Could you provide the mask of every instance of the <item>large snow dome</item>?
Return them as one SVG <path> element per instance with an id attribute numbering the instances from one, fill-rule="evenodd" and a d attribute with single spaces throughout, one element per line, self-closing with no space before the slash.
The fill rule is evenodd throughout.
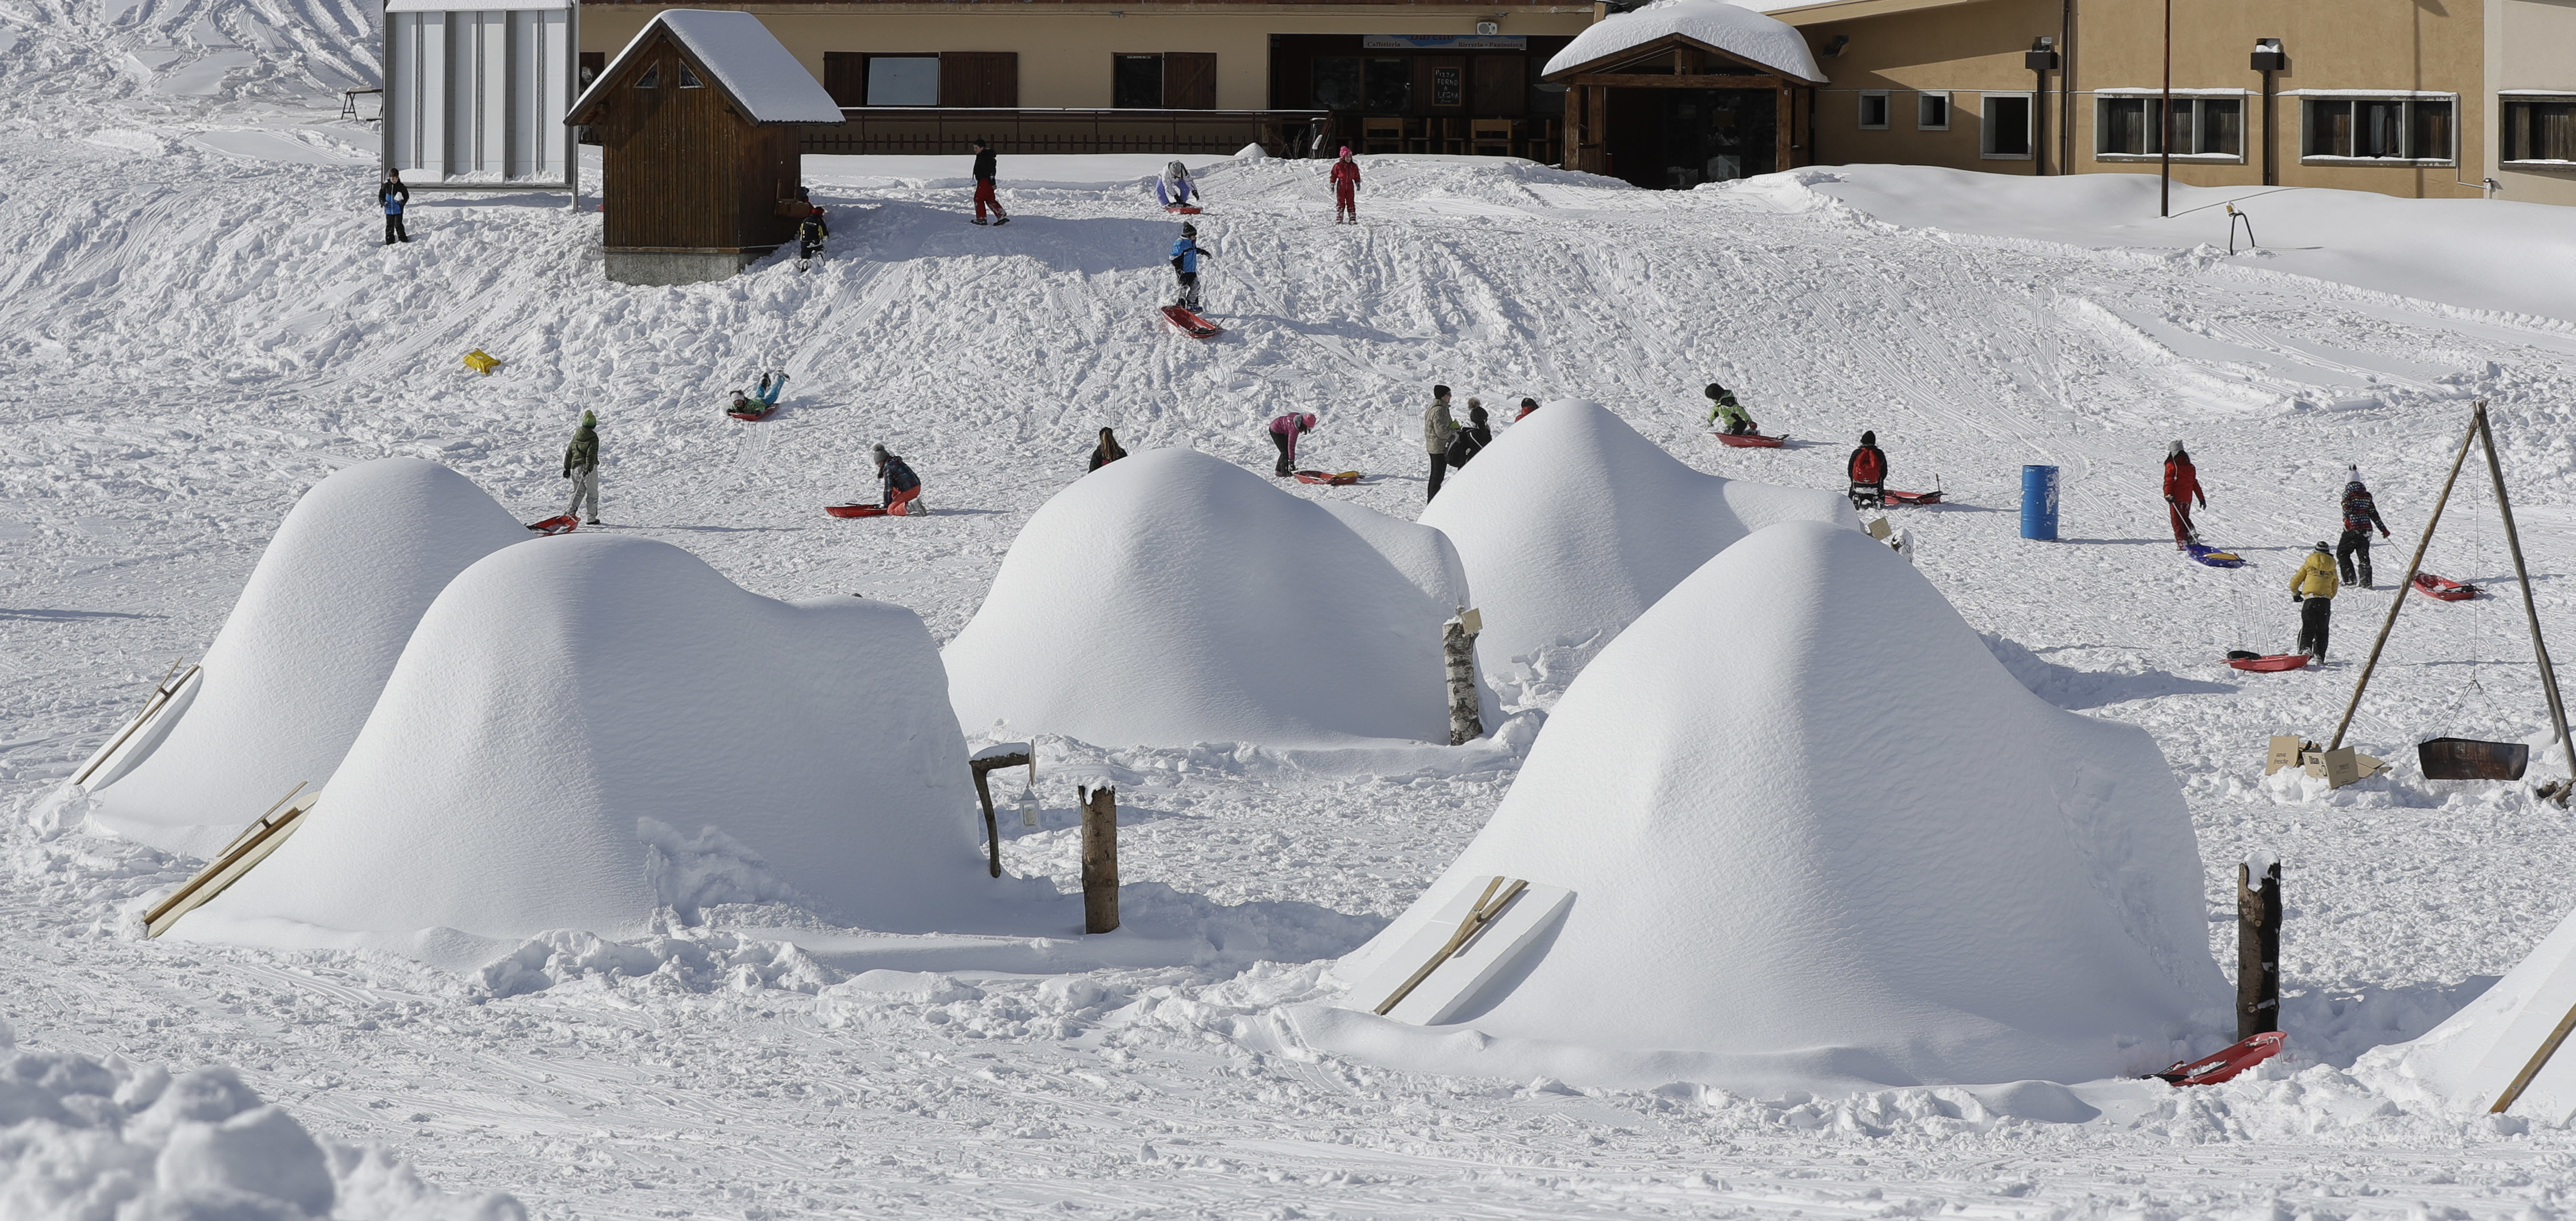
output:
<path id="1" fill-rule="evenodd" d="M 966 754 L 931 637 L 910 610 L 848 597 L 790 604 L 746 592 L 684 550 L 653 541 L 575 534 L 506 550 L 466 570 L 430 607 L 374 710 L 301 831 L 237 885 L 177 925 L 179 935 L 283 945 L 381 945 L 436 959 L 453 956 L 450 931 L 497 939 L 575 928 L 613 937 L 640 934 L 665 907 L 688 918 L 710 903 L 788 901 L 844 924 L 920 932 L 992 895 L 979 858 Z"/>
<path id="2" fill-rule="evenodd" d="M 2484 1112 L 2497 1102 L 2570 1012 L 2576 1012 L 2576 913 L 2571 913 L 2525 958 L 2495 984 L 2423 1036 L 2407 1043 L 2372 1050 L 2359 1065 L 2369 1077 L 2394 1080 L 2402 1093 L 2428 1094 L 2437 1105 L 2460 1112 Z M 2541 1065 L 2507 1113 L 2560 1126 L 2576 1118 L 2576 1047 L 2562 1046 Z"/>
<path id="3" fill-rule="evenodd" d="M 472 481 L 448 468 L 416 459 L 390 457 L 338 470 L 305 493 L 278 529 L 204 660 L 196 697 L 155 750 L 99 792 L 90 817 L 100 827 L 163 849 L 201 856 L 213 853 L 300 781 L 319 786 L 336 767 L 361 727 L 423 612 L 455 575 L 494 551 L 530 538 L 523 526 Z"/>
<path id="4" fill-rule="evenodd" d="M 1493 820 L 1414 907 L 1333 971 L 1355 981 L 1396 953 L 1449 897 L 1497 875 L 1573 891 L 1561 923 L 1442 1026 L 1413 1026 L 1348 1008 L 1298 1010 L 1299 1025 L 1314 1045 L 1412 1069 L 1643 1087 L 1683 1078 L 1740 1090 L 2090 1079 L 2163 1067 L 2228 1016 L 2225 984 L 2208 952 L 2198 853 L 2184 800 L 2149 734 L 2055 709 L 2020 686 L 1927 580 L 1882 545 L 1850 530 L 1801 521 L 1764 529 L 1714 559 L 1634 623 L 1566 692 Z"/>
<path id="5" fill-rule="evenodd" d="M 1506 430 L 1473 463 L 1452 475 L 1420 520 L 1445 532 L 1461 554 L 1485 624 L 1477 645 L 1480 672 L 1507 681 L 1537 672 L 1560 684 L 1639 615 L 1718 552 L 1764 526 L 1787 520 L 1815 520 L 1858 527 L 1847 497 L 1835 493 L 1733 480 L 1696 471 L 1661 449 L 1609 410 L 1586 400 L 1551 402 Z"/>
<path id="6" fill-rule="evenodd" d="M 1281 746 L 1337 746 L 1368 739 L 1447 740 L 1448 720 L 1439 627 L 1465 600 L 1456 554 L 1437 532 L 1353 506 L 1319 504 L 1281 490 L 1267 478 L 1195 450 L 1168 449 L 1135 454 L 1081 478 L 1037 510 L 1014 542 L 981 609 L 944 652 L 958 718 L 978 731 L 1001 723 L 1016 733 L 1056 733 L 1111 746 L 1244 742 Z"/>

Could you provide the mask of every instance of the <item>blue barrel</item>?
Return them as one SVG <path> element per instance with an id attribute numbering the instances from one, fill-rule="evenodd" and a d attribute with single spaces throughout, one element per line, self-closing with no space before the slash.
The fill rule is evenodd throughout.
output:
<path id="1" fill-rule="evenodd" d="M 2021 538 L 2054 542 L 2058 538 L 2059 468 L 2051 465 L 2025 465 L 2023 469 L 2021 513 Z"/>

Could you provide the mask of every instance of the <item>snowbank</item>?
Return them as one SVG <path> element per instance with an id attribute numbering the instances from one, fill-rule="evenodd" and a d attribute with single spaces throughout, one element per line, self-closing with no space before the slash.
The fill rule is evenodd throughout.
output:
<path id="1" fill-rule="evenodd" d="M 1690 1079 L 1740 1091 L 2089 1079 L 2162 1067 L 2226 1013 L 2225 985 L 2207 951 L 2198 853 L 2184 799 L 2154 742 L 2141 730 L 2059 711 L 2023 690 L 1929 582 L 1863 534 L 1797 521 L 1762 531 L 1717 557 L 1638 620 L 1565 694 L 1494 819 L 1422 900 L 1334 972 L 1356 980 L 1414 934 L 1450 895 L 1498 874 L 1574 892 L 1561 925 L 1463 1010 L 1452 1026 L 1416 1027 L 1348 1009 L 1296 1011 L 1314 1045 L 1411 1069 L 1632 1086 Z"/>
<path id="2" fill-rule="evenodd" d="M 904 931 L 932 927 L 992 894 L 980 867 L 966 754 L 930 637 L 911 611 L 845 596 L 792 605 L 747 593 L 683 550 L 647 540 L 575 535 L 506 550 L 467 570 L 433 605 L 306 828 L 235 887 L 177 925 L 174 935 L 278 945 L 382 945 L 441 963 L 480 961 L 494 941 L 571 928 L 613 937 L 648 932 L 661 910 L 692 921 L 704 904 L 782 902 L 848 923 Z"/>
<path id="3" fill-rule="evenodd" d="M 1551 74 L 1585 64 L 1672 34 L 1678 34 L 1807 81 L 1823 83 L 1825 76 L 1817 66 L 1802 34 L 1793 26 L 1724 0 L 1658 0 L 1642 7 L 1595 22 L 1549 60 L 1543 72 Z"/>
<path id="4" fill-rule="evenodd" d="M 959 720 L 979 730 L 1002 723 L 1016 733 L 1051 732 L 1113 747 L 1235 741 L 1278 746 L 1342 746 L 1373 738 L 1446 742 L 1448 715 L 1438 632 L 1465 596 L 1455 552 L 1437 532 L 1348 505 L 1324 506 L 1273 487 L 1269 478 L 1193 450 L 1160 450 L 1132 455 L 1083 478 L 1038 509 L 1014 541 L 982 607 L 944 652 Z"/>
<path id="5" fill-rule="evenodd" d="M 358 734 L 421 615 L 453 577 L 490 553 L 530 537 L 522 525 L 470 480 L 440 465 L 411 458 L 388 458 L 347 467 L 314 485 L 285 518 L 204 660 L 200 689 L 156 750 L 99 791 L 91 819 L 104 829 L 163 849 L 199 856 L 209 855 L 300 781 L 321 785 Z"/>
<path id="6" fill-rule="evenodd" d="M 2576 913 L 2571 913 L 2524 959 L 2487 990 L 2417 1040 L 2373 1050 L 2358 1065 L 2365 1077 L 2395 1085 L 2394 1093 L 2424 1096 L 2448 1110 L 2475 1113 L 2488 1111 L 2564 1018 L 2576 1009 Z M 2507 1111 L 2510 1116 L 2562 1126 L 2576 1118 L 2576 1050 L 2562 1046 L 2541 1068 Z"/>
<path id="7" fill-rule="evenodd" d="M 526 1212 L 508 1194 L 451 1197 L 423 1184 L 410 1167 L 378 1149 L 319 1143 L 283 1108 L 266 1104 L 227 1067 L 212 1067 L 179 1074 L 110 1057 L 11 1048 L 7 1028 L 0 1025 L 0 1215 L 15 1221 L 93 1221 L 100 1218 L 235 1218 L 273 1221 L 341 1217 L 386 1221 L 518 1221 Z"/>
<path id="8" fill-rule="evenodd" d="M 1624 627 L 1719 551 L 1765 525 L 1788 520 L 1813 520 L 1857 526 L 1847 498 L 1830 492 L 1785 488 L 1706 475 L 1681 463 L 1598 403 L 1554 401 L 1499 434 L 1494 444 L 1451 478 L 1420 518 L 1452 539 L 1463 560 L 1485 622 L 1478 644 L 1480 672 L 1499 682 L 1559 686 Z"/>

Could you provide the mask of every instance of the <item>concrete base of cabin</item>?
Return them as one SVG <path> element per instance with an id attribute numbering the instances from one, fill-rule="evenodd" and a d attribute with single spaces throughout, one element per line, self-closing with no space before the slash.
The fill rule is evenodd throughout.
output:
<path id="1" fill-rule="evenodd" d="M 625 251 L 607 248 L 604 253 L 606 277 L 613 282 L 644 286 L 670 286 L 721 280 L 735 275 L 764 256 L 754 252 L 709 252 Z"/>

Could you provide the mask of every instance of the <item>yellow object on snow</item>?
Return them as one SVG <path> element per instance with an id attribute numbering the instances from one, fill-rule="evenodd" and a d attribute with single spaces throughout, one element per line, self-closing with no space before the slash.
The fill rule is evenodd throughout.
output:
<path id="1" fill-rule="evenodd" d="M 486 376 L 502 362 L 478 348 L 463 356 L 463 363 L 477 372 Z"/>
<path id="2" fill-rule="evenodd" d="M 2307 597 L 2334 598 L 2339 591 L 2339 576 L 2335 557 L 2322 551 L 2312 551 L 2300 568 L 2293 575 L 2291 586 L 2294 592 Z"/>

